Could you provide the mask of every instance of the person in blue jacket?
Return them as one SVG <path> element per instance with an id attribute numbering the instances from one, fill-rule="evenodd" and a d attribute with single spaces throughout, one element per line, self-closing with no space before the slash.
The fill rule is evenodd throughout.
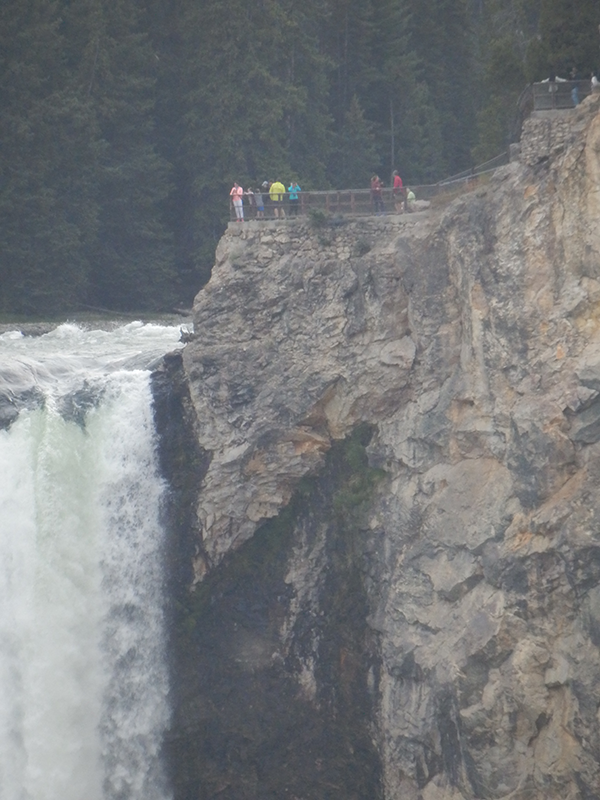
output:
<path id="1" fill-rule="evenodd" d="M 299 198 L 299 193 L 301 190 L 301 188 L 296 181 L 292 181 L 288 188 L 289 206 L 289 212 L 290 216 L 298 216 Z"/>

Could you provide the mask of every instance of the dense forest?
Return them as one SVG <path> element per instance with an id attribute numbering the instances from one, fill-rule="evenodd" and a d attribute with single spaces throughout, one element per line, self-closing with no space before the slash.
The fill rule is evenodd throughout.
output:
<path id="1" fill-rule="evenodd" d="M 600 65 L 599 0 L 227 0 L 3 0 L 0 9 L 0 312 L 6 314 L 47 314 L 89 308 L 142 311 L 186 305 L 209 275 L 215 245 L 228 218 L 228 192 L 234 178 L 244 185 L 267 179 L 298 180 L 304 189 L 366 186 L 373 170 L 386 178 L 395 166 L 408 182 L 431 182 L 483 161 L 508 147 L 518 97 L 528 82 L 575 69 L 584 78 Z"/>

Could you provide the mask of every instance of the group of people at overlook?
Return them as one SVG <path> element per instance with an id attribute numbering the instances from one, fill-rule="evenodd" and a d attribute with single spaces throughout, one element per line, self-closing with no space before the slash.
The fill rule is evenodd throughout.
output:
<path id="1" fill-rule="evenodd" d="M 286 210 L 291 218 L 299 214 L 301 186 L 293 180 L 287 188 L 279 179 L 275 181 L 264 181 L 259 187 L 245 189 L 236 181 L 230 191 L 231 207 L 237 222 L 244 222 L 244 204 L 248 209 L 251 219 L 282 219 L 286 217 Z M 399 174 L 396 169 L 393 174 L 392 195 L 395 213 L 413 212 L 417 206 L 414 192 L 409 188 L 404 186 Z M 383 195 L 384 184 L 376 173 L 371 179 L 370 190 L 372 212 L 378 215 L 385 214 Z"/>
<path id="2" fill-rule="evenodd" d="M 236 181 L 229 193 L 237 222 L 244 222 L 244 208 L 243 201 L 245 196 L 254 218 L 263 220 L 267 215 L 276 218 L 286 218 L 286 204 L 289 216 L 297 216 L 300 202 L 299 194 L 302 189 L 296 181 L 292 181 L 287 189 L 281 181 L 264 181 L 261 186 L 255 189 L 249 188 L 244 190 Z"/>
<path id="3" fill-rule="evenodd" d="M 401 178 L 397 170 L 394 170 L 393 175 L 392 195 L 394 206 L 396 213 L 411 212 L 415 210 L 416 198 L 414 192 L 409 188 L 404 186 Z M 375 214 L 379 215 L 385 214 L 385 210 L 383 200 L 383 190 L 384 184 L 378 175 L 375 173 L 371 179 L 371 198 Z"/>

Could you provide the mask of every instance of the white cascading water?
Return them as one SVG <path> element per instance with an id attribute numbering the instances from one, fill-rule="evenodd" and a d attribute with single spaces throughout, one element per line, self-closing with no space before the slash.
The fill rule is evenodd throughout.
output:
<path id="1" fill-rule="evenodd" d="M 42 337 L 30 338 L 15 332 L 0 335 L 0 396 L 12 398 L 20 413 L 7 430 L 0 430 L 0 800 L 166 800 L 170 798 L 160 760 L 161 741 L 169 721 L 162 562 L 163 534 L 159 518 L 163 484 L 158 472 L 148 369 L 159 356 L 178 346 L 179 328 L 134 323 L 110 332 L 85 330 L 67 324 Z"/>

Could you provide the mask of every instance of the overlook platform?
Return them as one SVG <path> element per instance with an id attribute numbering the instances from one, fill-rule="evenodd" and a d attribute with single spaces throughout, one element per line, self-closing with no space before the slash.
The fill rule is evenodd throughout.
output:
<path id="1" fill-rule="evenodd" d="M 286 217 L 293 219 L 295 215 L 302 216 L 313 213 L 338 214 L 353 216 L 371 216 L 375 214 L 370 188 L 359 189 L 339 189 L 316 191 L 300 191 L 299 196 L 299 204 L 292 210 L 289 204 L 289 193 L 284 193 L 282 204 Z M 489 161 L 434 184 L 407 184 L 415 194 L 417 205 L 415 211 L 424 211 L 423 201 L 436 205 L 446 202 L 458 194 L 478 187 L 495 169 L 508 163 L 509 153 L 505 151 Z M 258 222 L 278 219 L 274 216 L 272 203 L 265 203 L 264 218 L 259 218 L 249 196 L 245 195 L 243 199 L 245 221 L 255 220 Z M 395 201 L 391 187 L 384 187 L 383 192 L 384 214 L 395 214 Z M 230 207 L 230 220 L 235 221 L 235 211 Z"/>
<path id="2" fill-rule="evenodd" d="M 531 96 L 534 111 L 538 111 L 562 109 L 572 109 L 591 93 L 591 80 L 546 81 L 531 84 Z"/>

